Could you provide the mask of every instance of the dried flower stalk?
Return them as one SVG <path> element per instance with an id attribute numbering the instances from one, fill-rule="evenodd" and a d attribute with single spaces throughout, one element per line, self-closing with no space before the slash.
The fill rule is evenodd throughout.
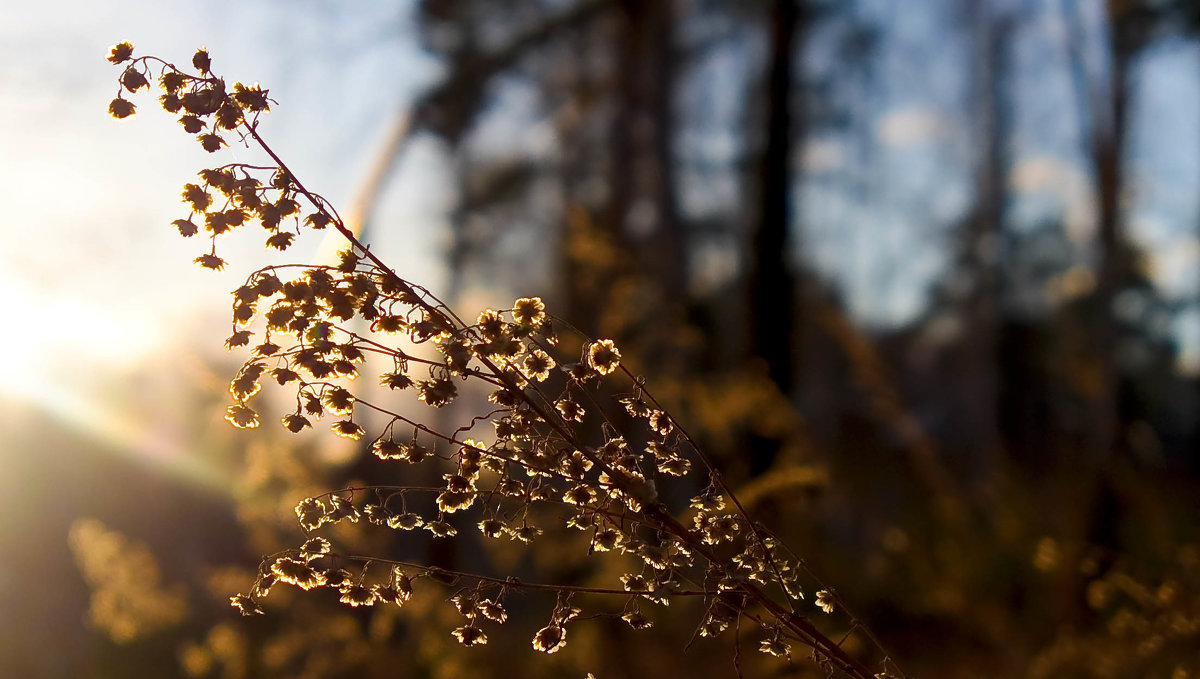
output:
<path id="1" fill-rule="evenodd" d="M 218 237 L 255 221 L 267 232 L 265 247 L 285 251 L 307 230 L 335 229 L 346 242 L 336 265 L 273 265 L 254 271 L 235 292 L 228 349 L 248 349 L 250 356 L 232 381 L 226 419 L 237 428 L 256 428 L 265 418 L 252 403 L 267 378 L 294 393 L 294 407 L 280 416 L 282 426 L 296 434 L 328 415 L 334 434 L 357 441 L 367 437 L 366 414 L 386 421 L 369 445 L 374 455 L 393 464 L 441 465 L 443 484 L 348 487 L 301 500 L 294 511 L 307 538 L 300 547 L 266 557 L 250 590 L 230 600 L 244 615 L 262 614 L 261 602 L 278 582 L 303 589 L 335 588 L 346 606 L 405 605 L 419 580 L 436 582 L 453 590 L 449 601 L 465 619 L 451 634 L 465 647 L 487 644 L 487 626 L 505 624 L 504 596 L 512 590 L 544 590 L 557 594 L 550 618 L 530 642 L 537 651 L 553 654 L 567 644 L 567 626 L 581 611 L 571 603 L 577 594 L 606 595 L 624 600 L 620 616 L 635 630 L 652 626 L 643 606 L 667 606 L 673 597 L 701 597 L 706 605 L 695 634 L 711 638 L 734 628 L 734 642 L 745 620 L 759 626 L 761 652 L 789 658 L 795 645 L 809 648 L 814 662 L 855 678 L 903 676 L 881 647 L 881 673 L 871 672 L 808 618 L 816 609 L 832 614 L 845 606 L 797 557 L 748 514 L 680 422 L 664 409 L 641 377 L 629 372 L 613 339 L 572 338 L 582 348 L 578 356 L 564 356 L 557 332 L 566 326 L 552 317 L 539 297 L 519 298 L 506 310 L 485 309 L 469 322 L 426 289 L 401 277 L 352 234 L 329 202 L 306 188 L 259 134 L 259 119 L 274 103 L 259 85 L 227 84 L 213 72 L 207 50 L 196 51 L 190 73 L 153 56 L 135 57 L 130 42 L 115 45 L 107 59 L 124 67 L 109 114 L 126 119 L 137 109 L 125 96 L 158 83 L 160 104 L 210 153 L 236 142 L 260 150 L 272 161 L 268 166 L 233 163 L 203 170 L 181 193 L 190 213 L 173 224 L 185 238 L 205 233 L 211 246 L 194 261 L 216 271 L 227 264 L 217 253 Z M 623 558 L 636 565 L 609 588 L 520 581 L 514 578 L 455 571 L 392 558 L 341 553 L 320 531 L 333 523 L 362 521 L 389 530 L 429 532 L 431 539 L 453 539 L 460 529 L 472 528 L 485 538 L 535 543 L 550 519 L 587 535 L 587 554 L 594 558 Z M 349 387 L 371 356 L 390 366 L 377 380 L 392 392 L 411 392 L 429 407 L 445 408 L 457 399 L 461 385 L 484 385 L 492 409 L 453 432 L 439 431 L 389 403 Z M 669 483 L 691 490 L 687 506 L 669 507 L 658 490 Z M 485 419 L 493 429 L 487 441 L 466 437 Z M 874 639 L 851 617 L 850 627 Z M 819 589 L 808 603 L 805 588 Z"/>

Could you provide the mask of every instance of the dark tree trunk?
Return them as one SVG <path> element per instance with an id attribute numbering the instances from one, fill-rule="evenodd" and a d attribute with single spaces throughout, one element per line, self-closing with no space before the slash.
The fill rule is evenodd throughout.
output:
<path id="1" fill-rule="evenodd" d="M 1000 394 L 1012 391 L 1012 381 L 1029 377 L 1015 374 L 999 364 L 1004 358 L 998 338 L 1000 327 L 999 299 L 1000 295 L 999 248 L 1004 228 L 1004 210 L 1009 159 L 1006 150 L 1010 127 L 1008 103 L 1002 93 L 1009 75 L 1007 51 L 1012 30 L 1011 19 L 992 17 L 988 4 L 968 1 L 968 10 L 976 37 L 976 84 L 973 106 L 977 126 L 976 135 L 982 149 L 976 169 L 976 204 L 966 228 L 965 260 L 975 284 L 963 310 L 966 323 L 963 348 L 968 354 L 963 376 L 969 397 L 964 425 L 976 442 L 979 469 L 992 468 L 1002 439 L 1008 440 L 1017 449 L 1024 449 L 1010 431 L 1002 435 L 1000 404 L 1007 402 Z M 1020 351 L 1032 351 L 1033 347 L 1021 346 Z M 1024 402 L 1023 394 L 1017 396 Z"/>
<path id="2" fill-rule="evenodd" d="M 674 1 L 621 0 L 620 7 L 626 23 L 627 41 L 622 54 L 623 114 L 621 121 L 628 129 L 617 131 L 630 146 L 626 148 L 630 164 L 613 168 L 632 184 L 628 202 L 621 206 L 626 228 L 633 227 L 644 245 L 637 251 L 646 259 L 640 269 L 648 272 L 668 300 L 680 300 L 686 293 L 686 238 L 680 221 L 674 187 L 674 163 L 671 132 L 675 123 L 673 110 L 676 58 L 672 35 L 676 19 Z M 629 224 L 631 218 L 649 223 Z"/>
<path id="3" fill-rule="evenodd" d="M 567 291 L 570 314 L 591 335 L 612 333 L 615 329 L 603 326 L 603 318 L 610 316 L 612 287 L 625 276 L 636 271 L 639 285 L 649 284 L 658 300 L 679 301 L 686 295 L 687 243 L 678 212 L 673 173 L 672 133 L 676 123 L 673 109 L 676 57 L 673 35 L 677 21 L 675 1 L 618 0 L 612 4 L 607 29 L 612 44 L 613 66 L 609 96 L 612 110 L 603 147 L 593 150 L 607 159 L 602 172 L 607 195 L 599 209 L 580 215 L 572 238 L 578 238 L 582 229 L 614 246 L 623 258 L 612 262 L 588 262 L 568 252 Z"/>
<path id="4" fill-rule="evenodd" d="M 1098 126 L 1093 135 L 1093 150 L 1099 193 L 1099 215 L 1098 234 L 1101 256 L 1095 295 L 1097 352 L 1101 388 L 1097 405 L 1097 424 L 1094 445 L 1096 455 L 1102 459 L 1110 457 L 1115 451 L 1121 427 L 1118 407 L 1119 378 L 1115 362 L 1117 346 L 1116 325 L 1113 313 L 1113 302 L 1127 273 L 1128 254 L 1124 237 L 1120 201 L 1124 164 L 1123 150 L 1126 132 L 1129 57 L 1117 34 L 1121 30 L 1114 24 L 1110 113 L 1111 121 L 1108 126 Z"/>
<path id="5" fill-rule="evenodd" d="M 795 55 L 803 21 L 802 10 L 797 0 L 775 0 L 771 13 L 771 48 L 766 87 L 766 133 L 759 180 L 761 189 L 760 218 L 752 235 L 747 306 L 750 355 L 766 362 L 768 373 L 783 394 L 790 395 L 795 385 L 795 375 L 801 364 L 794 329 L 800 322 L 797 305 L 797 281 L 790 264 L 790 253 L 795 246 L 790 235 L 793 212 L 791 158 L 794 140 L 798 137 L 799 119 L 792 106 Z M 751 474 L 762 473 L 773 461 L 780 442 L 755 435 L 750 444 Z"/>

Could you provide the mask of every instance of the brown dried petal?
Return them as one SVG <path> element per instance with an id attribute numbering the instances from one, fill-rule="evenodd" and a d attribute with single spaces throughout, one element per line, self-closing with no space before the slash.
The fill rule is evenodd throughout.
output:
<path id="1" fill-rule="evenodd" d="M 123 87 L 131 92 L 135 92 L 142 87 L 148 87 L 149 83 L 145 75 L 131 66 L 125 70 L 120 79 Z"/>
<path id="2" fill-rule="evenodd" d="M 126 40 L 111 47 L 107 60 L 114 64 L 118 64 L 128 60 L 132 57 L 134 46 Z"/>
<path id="3" fill-rule="evenodd" d="M 120 97 L 117 97 L 111 101 L 108 109 L 110 114 L 117 119 L 122 119 L 133 115 L 136 109 L 135 105 L 131 102 Z"/>
<path id="4" fill-rule="evenodd" d="M 198 233 L 198 226 L 190 220 L 186 219 L 177 219 L 172 223 L 178 230 L 181 235 L 185 237 L 190 237 Z"/>
<path id="5" fill-rule="evenodd" d="M 203 73 L 209 72 L 211 65 L 211 60 L 206 48 L 200 48 L 194 55 L 192 59 L 192 63 L 194 67 Z"/>
<path id="6" fill-rule="evenodd" d="M 227 145 L 223 138 L 216 134 L 209 133 L 207 134 L 199 135 L 198 140 L 203 148 L 208 152 L 211 153 L 215 152 L 225 145 Z"/>

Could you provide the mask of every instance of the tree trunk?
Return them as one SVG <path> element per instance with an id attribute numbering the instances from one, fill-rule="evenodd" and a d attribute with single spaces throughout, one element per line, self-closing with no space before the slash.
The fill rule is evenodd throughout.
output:
<path id="1" fill-rule="evenodd" d="M 794 80 L 793 64 L 803 24 L 801 7 L 797 0 L 775 0 L 771 13 L 771 49 L 766 88 L 766 134 L 760 172 L 761 214 L 751 239 L 748 295 L 749 354 L 767 363 L 768 374 L 783 394 L 790 395 L 795 385 L 795 375 L 801 364 L 794 328 L 801 322 L 797 302 L 797 282 L 790 263 L 790 253 L 796 244 L 789 238 L 793 212 L 791 158 L 794 140 L 798 137 L 799 117 L 791 106 Z M 774 459 L 780 442 L 760 436 L 753 436 L 750 445 L 750 472 L 755 475 L 767 469 Z"/>

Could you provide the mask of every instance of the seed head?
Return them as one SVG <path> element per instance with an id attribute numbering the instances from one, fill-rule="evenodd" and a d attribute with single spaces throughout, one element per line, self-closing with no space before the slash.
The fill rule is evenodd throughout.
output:
<path id="1" fill-rule="evenodd" d="M 115 64 L 122 63 L 132 58 L 134 47 L 129 41 L 124 41 L 111 47 L 107 60 Z"/>
<path id="2" fill-rule="evenodd" d="M 108 110 L 111 115 L 118 119 L 123 119 L 133 115 L 136 109 L 135 105 L 127 100 L 120 97 L 111 100 Z"/>

